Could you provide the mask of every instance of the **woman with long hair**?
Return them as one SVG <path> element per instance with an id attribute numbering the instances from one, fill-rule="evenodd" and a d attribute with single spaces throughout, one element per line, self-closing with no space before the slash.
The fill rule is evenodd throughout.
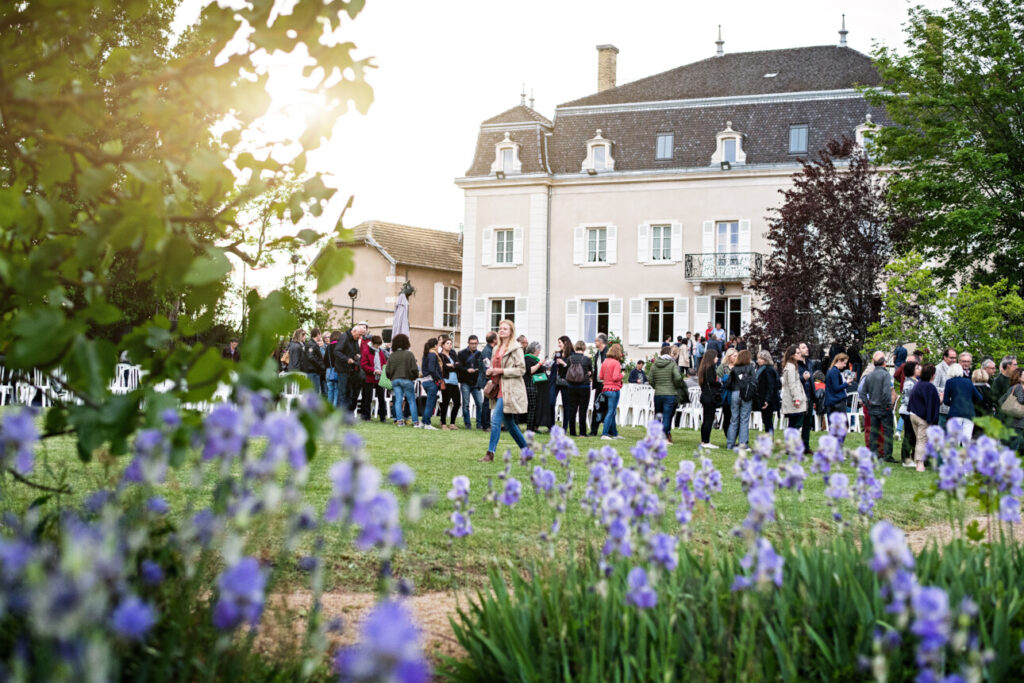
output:
<path id="1" fill-rule="evenodd" d="M 565 415 L 567 400 L 567 383 L 565 376 L 568 369 L 568 359 L 572 354 L 574 349 L 572 340 L 564 334 L 556 340 L 556 351 L 552 356 L 551 374 L 549 380 L 549 424 L 555 425 L 555 413 L 558 396 L 561 395 L 563 408 L 563 427 L 565 422 Z"/>
<path id="2" fill-rule="evenodd" d="M 781 410 L 787 421 L 787 427 L 801 430 L 807 411 L 806 402 L 806 393 L 800 378 L 798 359 L 798 347 L 794 345 L 789 345 L 786 350 L 783 362 Z"/>
<path id="3" fill-rule="evenodd" d="M 713 348 L 708 348 L 703 355 L 697 373 L 697 377 L 701 392 L 700 398 L 703 410 L 703 416 L 701 426 L 701 446 L 705 448 L 718 448 L 709 442 L 717 409 L 721 403 L 722 388 L 716 372 L 717 350 Z"/>
<path id="4" fill-rule="evenodd" d="M 441 382 L 443 378 L 439 350 L 438 338 L 430 337 L 425 344 L 421 364 L 422 380 L 421 385 L 426 392 L 427 396 L 425 408 L 421 418 L 421 423 L 424 429 L 431 430 L 436 430 L 431 423 L 432 418 L 436 405 Z"/>
<path id="5" fill-rule="evenodd" d="M 602 394 L 606 400 L 606 415 L 604 421 L 602 439 L 608 440 L 621 438 L 618 433 L 616 422 L 616 413 L 622 385 L 622 364 L 623 352 L 620 344 L 615 343 L 611 345 L 598 373 L 598 379 L 602 384 Z"/>
<path id="6" fill-rule="evenodd" d="M 779 410 L 781 399 L 781 383 L 771 354 L 767 349 L 763 349 L 757 353 L 757 364 L 759 368 L 757 372 L 757 406 L 761 413 L 763 431 L 773 436 L 775 415 Z"/>
<path id="7" fill-rule="evenodd" d="M 527 345 L 524 356 L 526 369 L 525 382 L 528 398 L 529 407 L 527 415 L 527 427 L 529 431 L 537 432 L 540 427 L 551 427 L 547 421 L 548 409 L 548 394 L 547 383 L 548 379 L 545 364 L 540 355 L 542 348 L 540 342 L 534 341 Z"/>
<path id="8" fill-rule="evenodd" d="M 442 429 L 457 430 L 457 418 L 461 405 L 461 394 L 455 364 L 455 355 L 453 351 L 453 339 L 442 334 L 439 338 L 439 353 L 442 371 L 442 378 L 441 400 L 439 413 Z M 451 405 L 450 419 L 448 419 L 448 409 Z"/>
<path id="9" fill-rule="evenodd" d="M 848 365 L 849 357 L 844 353 L 837 353 L 832 359 L 830 367 L 825 377 L 825 384 L 824 407 L 827 415 L 836 412 L 845 413 L 847 409 L 847 397 L 848 385 L 843 375 Z"/>
<path id="10" fill-rule="evenodd" d="M 415 381 L 419 375 L 419 370 L 414 356 L 410 350 L 410 340 L 406 334 L 397 334 L 392 341 L 392 352 L 385 367 L 385 373 L 392 383 L 395 419 L 396 426 L 400 427 L 405 426 L 404 404 L 409 406 L 411 421 L 408 423 L 417 428 L 423 427 L 419 420 L 415 391 Z"/>
<path id="11" fill-rule="evenodd" d="M 515 340 L 515 328 L 512 320 L 503 320 L 499 323 L 497 344 L 493 349 L 491 363 L 486 373 L 489 379 L 497 383 L 498 387 L 497 397 L 489 400 L 492 411 L 490 440 L 487 452 L 481 460 L 485 462 L 493 461 L 503 425 L 521 449 L 526 447 L 526 442 L 516 422 L 516 416 L 528 412 L 528 405 L 524 380 L 525 368 L 523 349 Z"/>

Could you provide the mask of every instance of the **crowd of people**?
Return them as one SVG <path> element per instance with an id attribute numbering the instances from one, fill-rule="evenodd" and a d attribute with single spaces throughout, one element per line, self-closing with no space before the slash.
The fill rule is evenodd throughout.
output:
<path id="1" fill-rule="evenodd" d="M 727 336 L 720 323 L 664 342 L 657 356 L 639 360 L 626 374 L 622 347 L 599 333 L 590 352 L 586 342 L 561 336 L 549 358 L 540 343 L 516 334 L 513 320 L 502 320 L 497 330 L 468 337 L 465 348 L 455 349 L 453 339 L 444 335 L 429 338 L 417 358 L 406 335 L 398 334 L 386 345 L 380 336 L 370 335 L 366 322 L 325 336 L 320 330 L 297 330 L 279 358 L 283 370 L 304 373 L 333 406 L 343 407 L 369 421 L 374 404 L 378 420 L 428 430 L 453 430 L 461 428 L 491 432 L 484 460 L 493 460 L 503 430 L 521 448 L 525 446 L 522 428 L 539 433 L 555 425 L 559 397 L 562 405 L 562 426 L 570 436 L 620 439 L 615 415 L 623 383 L 644 384 L 653 388 L 654 407 L 670 443 L 675 409 L 699 395 L 702 416 L 699 439 L 705 448 L 716 448 L 710 438 L 716 424 L 724 431 L 727 448 L 749 445 L 750 416 L 757 411 L 764 431 L 773 432 L 777 421 L 799 431 L 808 449 L 811 431 L 834 413 L 842 413 L 862 422 L 866 446 L 884 460 L 925 470 L 925 430 L 961 417 L 969 436 L 982 433 L 972 422 L 982 416 L 999 417 L 1016 432 L 1015 449 L 1024 444 L 1024 382 L 1015 357 L 985 359 L 975 368 L 972 353 L 947 349 L 938 364 L 927 364 L 923 349 L 909 353 L 901 343 L 891 355 L 875 350 L 865 368 L 858 346 L 836 343 L 812 360 L 807 342 L 787 346 L 778 362 L 767 349 L 748 348 L 747 339 Z M 895 437 L 903 434 L 900 460 L 893 455 Z M 237 342 L 224 355 L 237 356 Z"/>

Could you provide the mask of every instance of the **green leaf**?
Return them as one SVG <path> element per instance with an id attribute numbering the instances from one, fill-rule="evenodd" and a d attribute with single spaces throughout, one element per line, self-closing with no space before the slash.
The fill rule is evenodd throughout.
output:
<path id="1" fill-rule="evenodd" d="M 221 281 L 231 272 L 232 267 L 230 262 L 221 250 L 213 248 L 209 248 L 204 256 L 200 256 L 193 261 L 189 269 L 184 276 L 183 280 L 184 284 L 199 286 Z"/>
<path id="2" fill-rule="evenodd" d="M 979 520 L 973 520 L 966 528 L 966 535 L 969 540 L 975 542 L 984 541 L 986 533 L 980 528 Z"/>
<path id="3" fill-rule="evenodd" d="M 332 243 L 327 245 L 319 255 L 312 268 L 317 278 L 316 293 L 326 292 L 340 282 L 345 276 L 354 271 L 354 264 L 352 250 L 346 247 L 340 247 Z"/>

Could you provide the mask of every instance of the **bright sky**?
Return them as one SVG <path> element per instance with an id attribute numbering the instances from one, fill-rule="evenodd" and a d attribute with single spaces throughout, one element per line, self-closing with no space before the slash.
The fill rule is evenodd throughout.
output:
<path id="1" fill-rule="evenodd" d="M 849 47 L 869 54 L 875 43 L 902 48 L 908 8 L 919 3 L 935 9 L 949 4 L 944 0 L 860 0 L 856 3 L 833 0 L 735 0 L 731 2 L 696 2 L 692 0 L 518 0 L 514 2 L 462 0 L 434 3 L 419 0 L 368 0 L 365 10 L 343 30 L 342 37 L 358 45 L 357 57 L 373 56 L 378 67 L 369 77 L 376 99 L 366 117 L 353 111 L 340 120 L 328 151 L 312 159 L 311 166 L 335 177 L 327 183 L 338 188 L 341 201 L 323 216 L 321 229 L 329 228 L 349 194 L 356 198 L 344 222 L 348 228 L 370 218 L 436 229 L 459 230 L 464 198 L 452 180 L 463 175 L 472 161 L 479 122 L 518 104 L 523 82 L 536 98 L 535 108 L 551 119 L 556 105 L 596 91 L 598 44 L 612 43 L 619 48 L 617 72 L 619 85 L 714 55 L 717 26 L 721 24 L 726 53 L 837 43 L 842 13 L 846 13 Z M 185 0 L 181 15 L 190 15 L 201 0 Z"/>

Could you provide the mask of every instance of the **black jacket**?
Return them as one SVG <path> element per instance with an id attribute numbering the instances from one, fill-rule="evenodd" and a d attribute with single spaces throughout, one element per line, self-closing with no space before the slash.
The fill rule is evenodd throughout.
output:
<path id="1" fill-rule="evenodd" d="M 584 354 L 577 352 L 575 352 L 566 359 L 567 363 L 566 371 L 568 371 L 568 365 L 572 363 L 578 363 L 582 365 L 587 380 L 582 384 L 570 384 L 571 387 L 587 387 L 595 374 L 593 371 L 593 365 L 590 358 Z"/>
<path id="2" fill-rule="evenodd" d="M 607 356 L 607 345 L 604 350 L 596 352 L 592 361 L 592 368 L 600 368 Z M 598 373 L 594 371 L 592 378 L 592 387 L 599 390 L 603 388 L 603 383 L 598 380 Z"/>
<path id="3" fill-rule="evenodd" d="M 340 340 L 334 345 L 333 349 L 334 357 L 334 367 L 337 372 L 345 374 L 354 374 L 360 371 L 361 351 L 359 342 L 352 336 L 351 331 L 346 331 L 342 335 Z M 353 363 L 347 362 L 351 359 Z"/>
<path id="4" fill-rule="evenodd" d="M 455 362 L 458 379 L 461 384 L 468 384 L 473 387 L 477 382 L 482 371 L 481 366 L 482 355 L 479 349 L 473 352 L 467 347 L 458 352 Z M 478 371 L 472 373 L 468 372 L 470 369 Z"/>
<path id="5" fill-rule="evenodd" d="M 319 374 L 323 374 L 325 370 L 324 358 L 319 346 L 315 341 L 310 340 L 304 343 L 303 364 L 302 370 L 307 373 Z"/>
<path id="6" fill-rule="evenodd" d="M 777 412 L 781 407 L 781 382 L 778 373 L 773 365 L 764 365 L 759 369 L 757 379 L 758 391 L 755 408 L 759 410 L 767 403 L 769 409 Z"/>

